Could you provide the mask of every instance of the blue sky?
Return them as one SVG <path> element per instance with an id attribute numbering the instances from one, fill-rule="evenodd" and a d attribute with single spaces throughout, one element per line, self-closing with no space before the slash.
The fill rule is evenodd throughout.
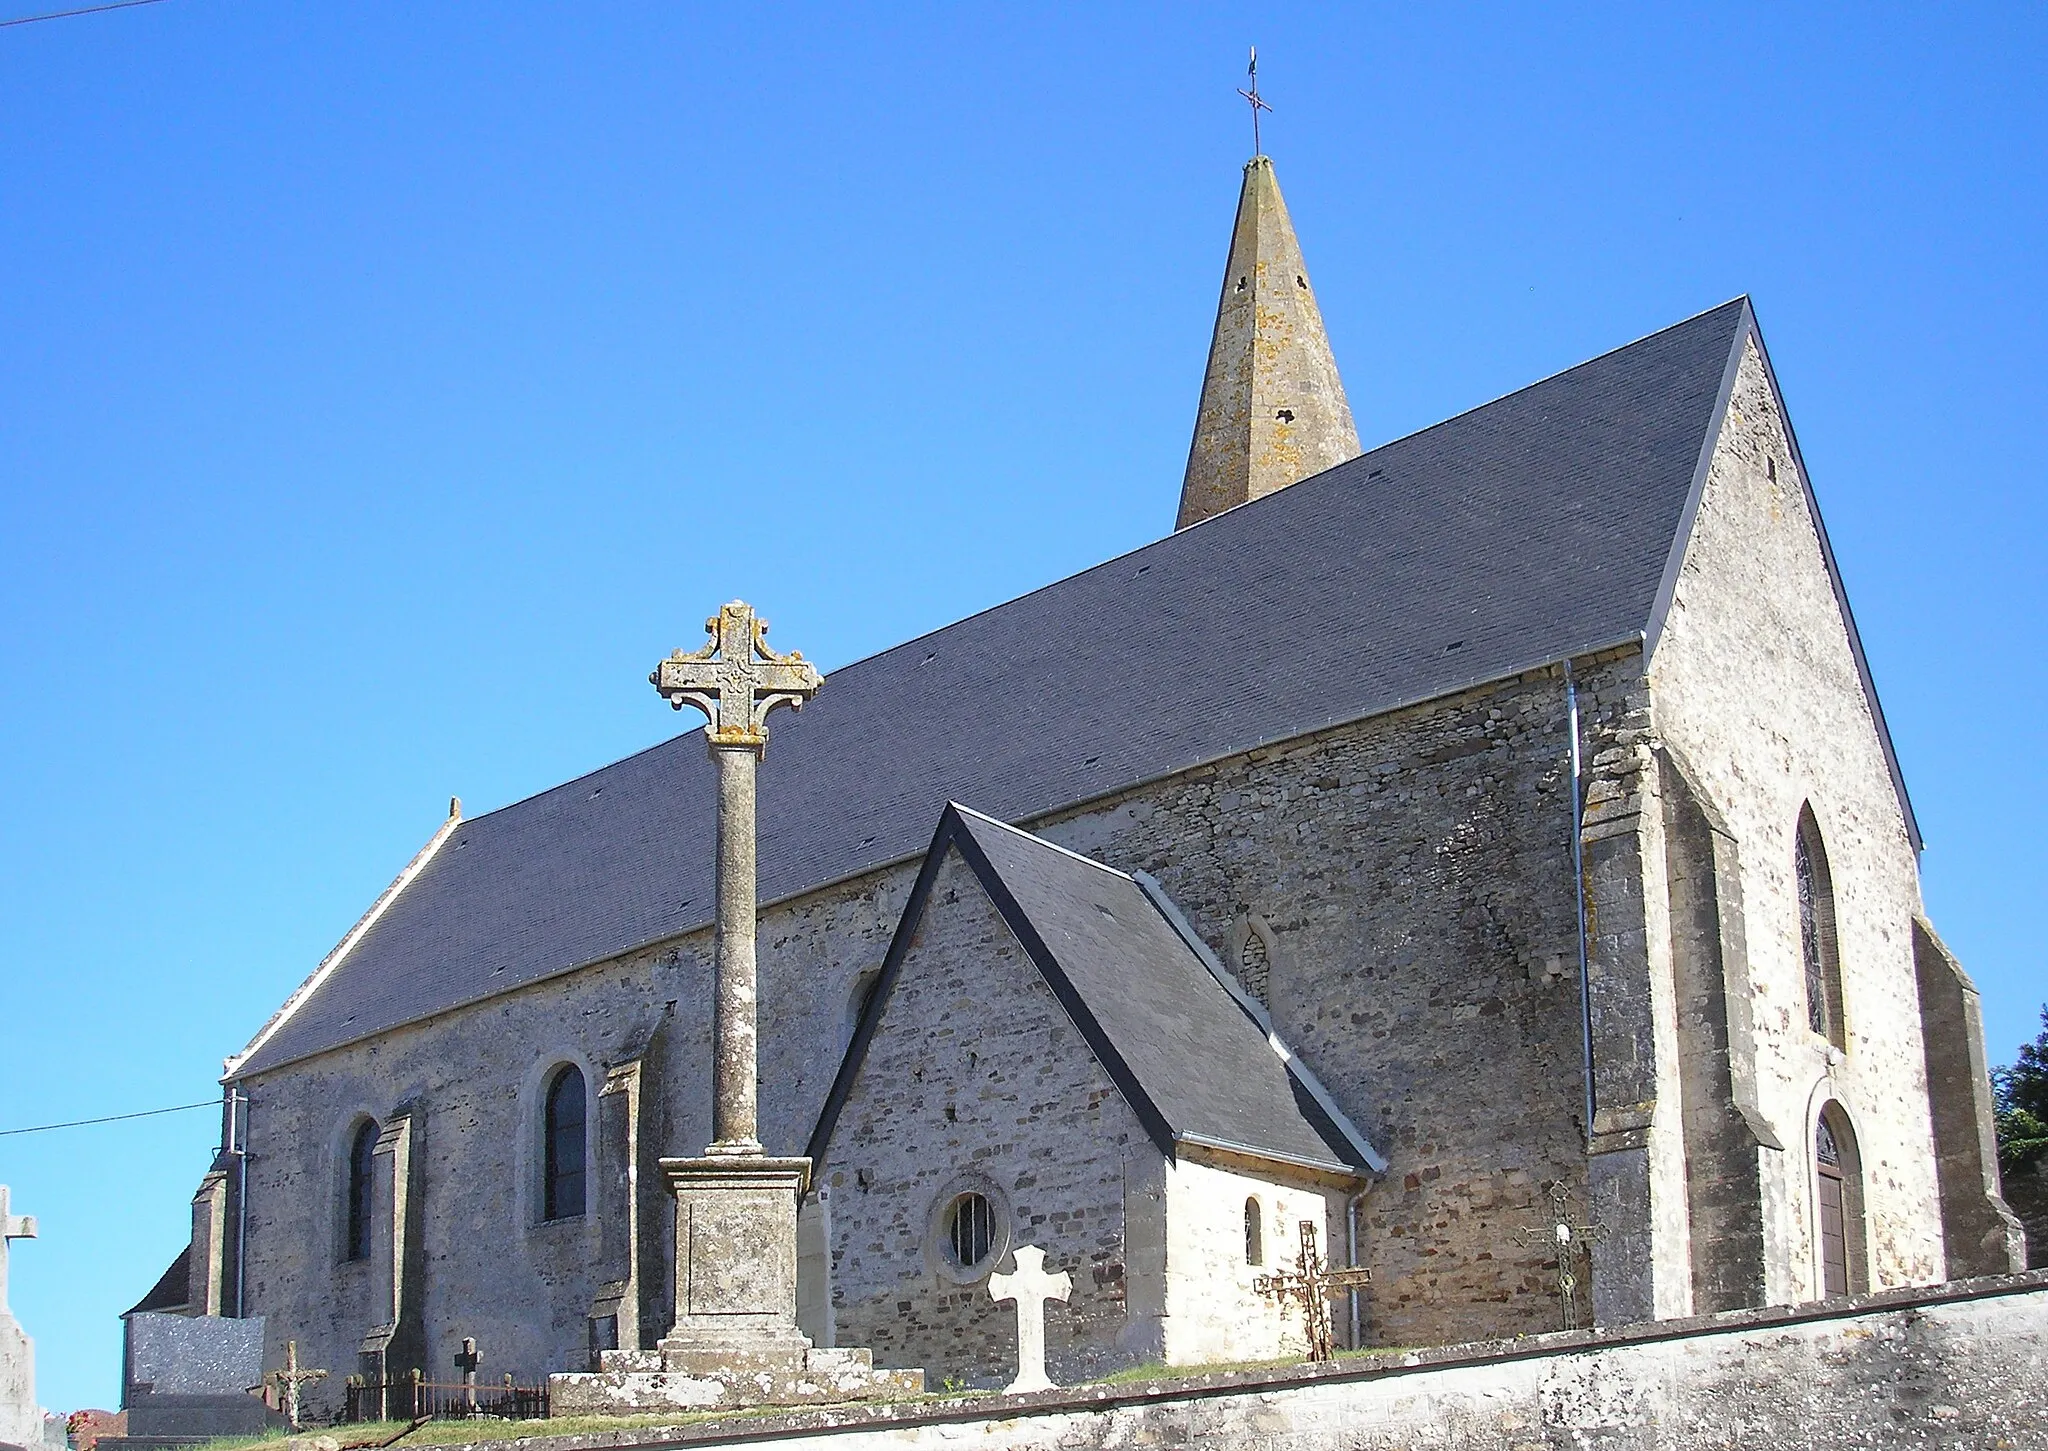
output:
<path id="1" fill-rule="evenodd" d="M 1982 986 L 1994 1060 L 2031 1035 L 2048 985 L 2034 919 L 2044 895 L 2043 428 L 2045 9 L 1367 6 L 714 8 L 616 4 L 167 4 L 0 31 L 0 730 L 8 809 L 0 818 L 0 983 L 10 1011 L 0 1128 L 209 1099 L 219 1069 L 435 828 L 452 793 L 486 811 L 675 732 L 644 674 L 720 600 L 742 593 L 828 669 L 1148 541 L 1170 529 L 1249 124 L 1233 90 L 1256 40 L 1275 156 L 1367 446 L 1413 430 L 1746 291 L 1754 297 L 1846 577 L 1927 841 L 1932 916 Z M 0 1141 L 0 1172 L 44 1237 L 15 1251 L 14 1305 L 39 1345 L 42 1399 L 62 1410 L 118 1399 L 118 1321 L 181 1244 L 217 1120 L 204 1112 Z"/>

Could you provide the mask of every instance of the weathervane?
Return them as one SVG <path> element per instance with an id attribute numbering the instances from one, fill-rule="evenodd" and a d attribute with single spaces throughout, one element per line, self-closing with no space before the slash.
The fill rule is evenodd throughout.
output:
<path id="1" fill-rule="evenodd" d="M 1256 46 L 1250 47 L 1250 60 L 1248 70 L 1249 88 L 1240 88 L 1237 92 L 1247 100 L 1251 108 L 1254 127 L 1254 156 L 1263 155 L 1260 137 L 1260 111 L 1270 112 L 1272 108 L 1263 99 L 1258 92 Z"/>

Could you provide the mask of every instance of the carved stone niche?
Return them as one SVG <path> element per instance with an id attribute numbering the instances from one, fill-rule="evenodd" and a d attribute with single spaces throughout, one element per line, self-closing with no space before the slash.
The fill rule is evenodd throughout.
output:
<path id="1" fill-rule="evenodd" d="M 1271 1008 L 1270 984 L 1273 965 L 1278 955 L 1278 944 L 1272 929 L 1262 915 L 1247 913 L 1238 917 L 1232 928 L 1224 964 L 1245 991 L 1263 1006 Z"/>

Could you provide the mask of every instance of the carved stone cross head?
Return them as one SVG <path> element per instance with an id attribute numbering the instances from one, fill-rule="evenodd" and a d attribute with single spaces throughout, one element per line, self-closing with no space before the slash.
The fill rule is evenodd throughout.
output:
<path id="1" fill-rule="evenodd" d="M 34 1216 L 16 1216 L 10 1212 L 10 1191 L 7 1185 L 0 1184 L 0 1314 L 7 1313 L 7 1275 L 10 1241 L 37 1237 L 37 1225 Z"/>
<path id="2" fill-rule="evenodd" d="M 780 705 L 798 708 L 821 688 L 823 675 L 802 658 L 801 652 L 777 653 L 764 643 L 768 626 L 746 603 L 735 601 L 722 606 L 719 614 L 706 621 L 709 643 L 690 655 L 678 650 L 649 675 L 650 683 L 678 710 L 690 704 L 708 716 L 707 736 L 712 747 L 750 747 L 759 752 L 767 744 L 766 716 Z"/>

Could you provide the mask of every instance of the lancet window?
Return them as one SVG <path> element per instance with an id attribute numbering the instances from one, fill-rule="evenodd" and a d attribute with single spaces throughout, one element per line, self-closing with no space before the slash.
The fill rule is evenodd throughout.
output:
<path id="1" fill-rule="evenodd" d="M 346 1176 L 344 1258 L 352 1261 L 368 1259 L 371 1247 L 374 1182 L 374 1155 L 380 1127 L 373 1121 L 365 1121 L 357 1127 L 350 1139 Z"/>
<path id="2" fill-rule="evenodd" d="M 586 1097 L 583 1073 L 573 1064 L 561 1067 L 550 1080 L 545 1099 L 543 1134 L 543 1219 L 552 1220 L 581 1216 L 585 1211 L 585 1131 Z"/>
<path id="3" fill-rule="evenodd" d="M 1834 896 L 1826 849 L 1810 806 L 1802 810 L 1795 839 L 1795 868 L 1802 963 L 1804 971 L 1809 1028 L 1839 1048 L 1846 1048 Z"/>

